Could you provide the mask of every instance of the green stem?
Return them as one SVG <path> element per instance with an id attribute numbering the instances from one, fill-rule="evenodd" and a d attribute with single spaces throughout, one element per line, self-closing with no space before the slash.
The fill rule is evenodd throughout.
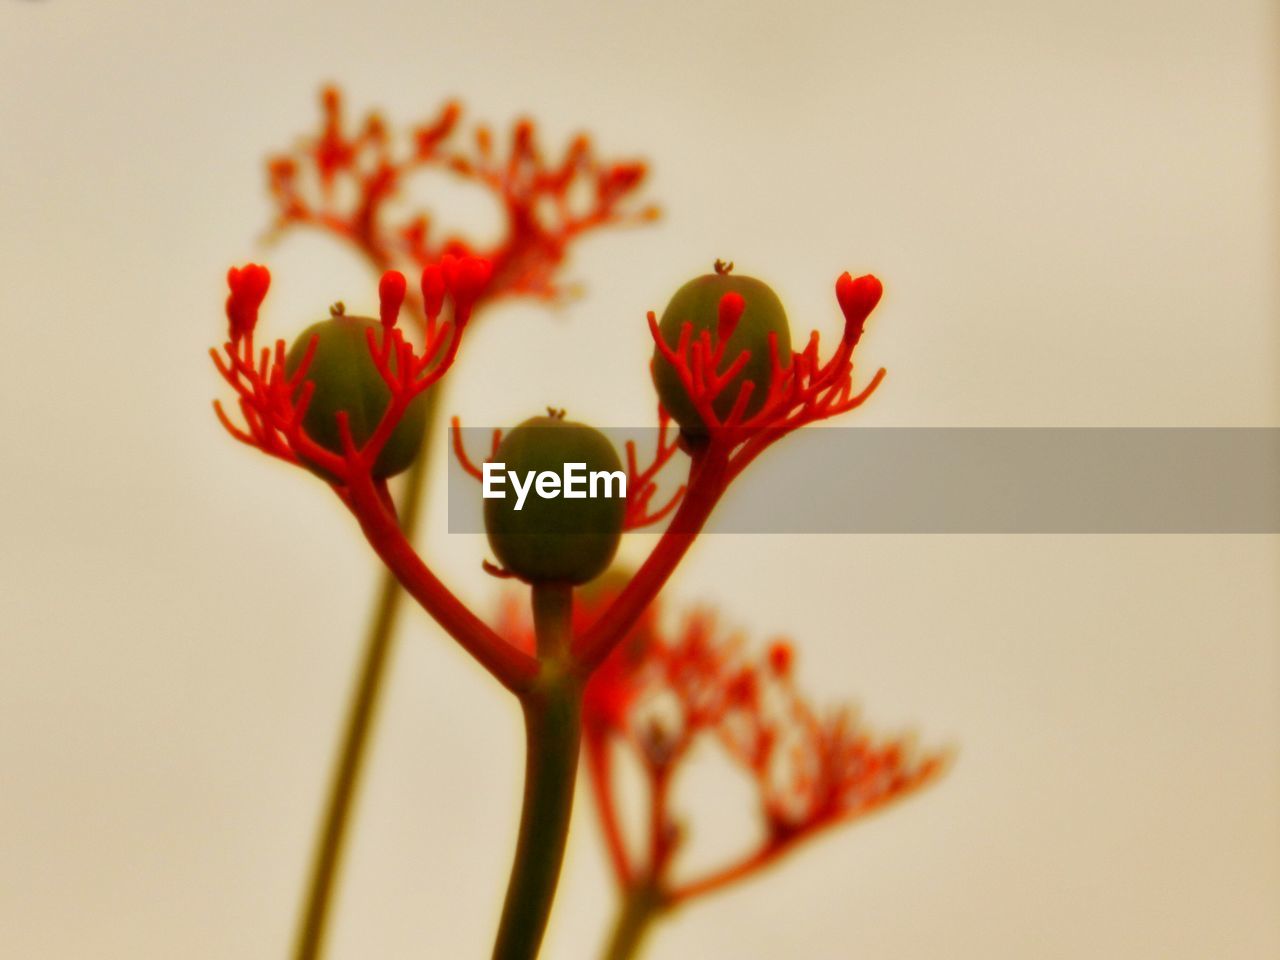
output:
<path id="1" fill-rule="evenodd" d="M 607 945 L 603 954 L 604 960 L 629 960 L 636 956 L 645 937 L 661 910 L 661 900 L 654 888 L 646 883 L 633 888 L 626 893 Z"/>
<path id="2" fill-rule="evenodd" d="M 293 953 L 294 960 L 316 960 L 322 953 L 333 895 L 352 816 L 352 810 L 386 676 L 395 628 L 405 595 L 392 573 L 382 566 L 377 599 L 364 644 L 358 678 L 350 700 L 339 751 L 332 772 L 325 808 L 317 838 L 303 907 Z M 433 388 L 426 393 L 424 436 L 421 450 L 406 474 L 399 514 L 402 529 L 411 540 L 422 503 L 435 429 L 439 390 Z"/>
<path id="3" fill-rule="evenodd" d="M 536 688 L 523 698 L 526 739 L 526 768 L 523 804 L 518 841 L 502 915 L 492 956 L 496 960 L 531 960 L 537 956 L 549 918 L 565 850 L 576 779 L 580 738 L 581 684 L 570 668 L 568 649 L 571 638 L 572 587 L 561 584 L 535 584 L 532 591 L 535 626 L 542 673 Z"/>

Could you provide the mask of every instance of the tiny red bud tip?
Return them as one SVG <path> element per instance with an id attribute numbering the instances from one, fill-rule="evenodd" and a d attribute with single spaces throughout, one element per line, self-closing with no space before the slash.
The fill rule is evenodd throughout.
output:
<path id="1" fill-rule="evenodd" d="M 380 311 L 381 323 L 388 328 L 395 325 L 406 294 L 406 281 L 404 275 L 397 271 L 392 270 L 384 273 L 379 283 Z"/>
<path id="2" fill-rule="evenodd" d="M 446 288 L 451 291 L 456 288 L 459 264 L 458 257 L 452 254 L 445 254 L 440 261 L 440 268 Z"/>
<path id="3" fill-rule="evenodd" d="M 467 257 L 461 261 L 458 272 L 456 287 L 458 293 L 472 300 L 479 296 L 491 278 L 493 269 L 491 262 L 485 259 L 477 257 Z"/>
<path id="4" fill-rule="evenodd" d="M 854 279 L 847 271 L 836 281 L 836 295 L 846 321 L 845 338 L 856 341 L 861 335 L 865 320 L 879 302 L 883 294 L 883 284 L 873 275 L 865 275 Z"/>
<path id="5" fill-rule="evenodd" d="M 777 642 L 771 646 L 768 652 L 768 663 L 771 670 L 776 676 L 784 678 L 790 675 L 794 660 L 794 648 L 787 642 Z"/>
<path id="6" fill-rule="evenodd" d="M 424 267 L 421 278 L 421 287 L 426 315 L 433 319 L 439 316 L 442 309 L 446 288 L 444 273 L 440 265 L 432 264 Z"/>
<path id="7" fill-rule="evenodd" d="M 883 295 L 883 284 L 873 275 L 865 275 L 854 279 L 846 271 L 836 282 L 836 292 L 838 301 L 847 318 L 856 315 L 865 318 L 875 307 Z"/>
<path id="8" fill-rule="evenodd" d="M 229 293 L 226 303 L 226 312 L 229 323 L 230 337 L 234 341 L 252 332 L 257 322 L 259 308 L 269 288 L 270 274 L 266 267 L 250 263 L 241 268 L 230 267 L 227 276 Z"/>
<path id="9" fill-rule="evenodd" d="M 718 308 L 717 339 L 722 343 L 730 337 L 738 324 L 745 309 L 745 302 L 742 296 L 735 292 L 728 292 L 721 297 Z"/>
<path id="10" fill-rule="evenodd" d="M 615 188 L 622 192 L 630 190 L 642 180 L 645 175 L 646 170 L 644 165 L 640 163 L 629 163 L 625 164 L 617 164 L 612 167 L 609 174 Z"/>
<path id="11" fill-rule="evenodd" d="M 485 259 L 467 254 L 456 258 L 452 257 L 445 257 L 445 279 L 454 301 L 454 319 L 460 325 L 466 323 L 475 304 L 481 296 L 491 277 L 493 268 L 491 262 Z"/>
<path id="12" fill-rule="evenodd" d="M 757 701 L 759 694 L 756 678 L 754 674 L 745 671 L 732 680 L 727 691 L 729 701 L 735 705 L 744 707 L 752 705 Z"/>

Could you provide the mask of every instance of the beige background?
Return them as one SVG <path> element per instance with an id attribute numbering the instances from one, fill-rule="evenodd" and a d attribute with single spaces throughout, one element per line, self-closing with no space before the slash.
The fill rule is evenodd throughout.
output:
<path id="1" fill-rule="evenodd" d="M 266 215 L 259 159 L 315 122 L 314 90 L 329 77 L 397 119 L 417 118 L 452 93 L 492 120 L 530 110 L 557 140 L 586 125 L 610 151 L 650 155 L 664 224 L 589 242 L 571 265 L 591 294 L 550 319 L 529 305 L 502 309 L 477 331 L 452 379 L 449 407 L 476 423 L 511 421 L 552 402 L 599 423 L 632 424 L 649 417 L 643 313 L 717 255 L 772 280 L 800 326 L 838 327 L 829 284 L 840 269 L 876 270 L 889 288 L 862 352 L 892 374 L 860 422 L 910 425 L 1278 425 L 1276 19 L 1264 2 L 858 3 L 211 3 L 1 0 L 0 10 L 0 273 L 4 312 L 0 392 L 0 952 L 10 958 L 282 957 L 374 571 L 353 525 L 318 484 L 230 444 L 207 408 L 219 387 L 202 351 L 221 334 L 222 274 L 229 262 L 267 255 L 253 240 Z M 1280 956 L 1280 555 L 1275 537 L 1021 537 L 714 538 L 701 544 L 671 592 L 675 601 L 711 601 L 762 639 L 784 630 L 799 639 L 803 680 L 826 701 L 856 699 L 878 725 L 960 747 L 955 770 L 927 795 L 812 847 L 770 875 L 680 915 L 652 941 L 653 957 L 1258 958 Z M 422 618 L 405 632 L 335 928 L 334 958 L 485 957 L 515 825 L 520 742 L 515 708 Z M 289 336 L 336 298 L 371 307 L 373 286 L 350 256 L 318 238 L 294 238 L 268 254 L 277 278 L 266 322 Z M 546 956 L 593 957 L 612 899 L 594 824 L 582 805 Z M 727 849 L 748 822 L 732 780 L 711 770 L 681 786 L 701 857 Z M 444 535 L 438 499 L 427 550 L 466 598 L 489 609 L 498 588 L 478 571 L 483 543 Z M 493 214 L 468 199 L 458 215 L 484 230 Z"/>

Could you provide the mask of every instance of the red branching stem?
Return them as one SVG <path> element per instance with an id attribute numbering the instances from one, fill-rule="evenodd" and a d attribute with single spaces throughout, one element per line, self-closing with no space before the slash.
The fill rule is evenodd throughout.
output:
<path id="1" fill-rule="evenodd" d="M 660 407 L 657 441 L 653 459 L 647 467 L 639 469 L 635 441 L 627 441 L 625 448 L 628 478 L 627 483 L 628 497 L 624 525 L 625 529 L 637 529 L 659 522 L 675 510 L 684 494 L 687 486 L 681 485 L 662 507 L 652 511 L 650 504 L 657 489 L 655 477 L 668 463 L 680 447 L 671 429 L 671 419 L 666 410 Z"/>
<path id="2" fill-rule="evenodd" d="M 582 675 L 588 676 L 643 614 L 659 593 L 700 532 L 725 489 L 728 460 L 721 449 L 709 447 L 692 456 L 687 489 L 667 528 L 654 549 L 616 599 L 593 625 L 575 639 L 572 651 Z"/>
<path id="3" fill-rule="evenodd" d="M 655 879 L 665 874 L 678 847 L 679 835 L 670 815 L 670 794 L 673 775 L 681 751 L 650 765 L 649 773 L 650 805 L 649 832 L 649 873 Z"/>
<path id="4" fill-rule="evenodd" d="M 478 258 L 447 258 L 425 270 L 424 288 L 442 290 L 438 298 L 429 299 L 425 341 L 420 353 L 396 325 L 407 287 L 403 275 L 391 271 L 380 282 L 382 338 L 370 328 L 365 346 L 390 395 L 383 417 L 363 444 L 355 442 L 346 412 L 337 413 L 342 451 L 326 449 L 309 436 L 302 423 L 315 386 L 306 379 L 316 345 L 314 337 L 297 369 L 288 374 L 284 340 L 257 352 L 254 342 L 257 312 L 268 283 L 266 269 L 251 265 L 229 273 L 228 318 L 233 336 L 221 352 L 211 351 L 216 368 L 236 393 L 245 426 L 237 426 L 218 402 L 214 407 L 225 428 L 237 439 L 292 464 L 319 468 L 354 515 L 377 554 L 405 588 L 464 648 L 510 690 L 525 690 L 537 675 L 537 659 L 510 646 L 462 604 L 430 571 L 402 533 L 384 482 L 373 477 L 373 466 L 414 399 L 442 378 L 452 366 L 473 307 L 491 279 L 492 266 Z M 452 321 L 437 322 L 446 298 L 452 301 Z"/>
<path id="5" fill-rule="evenodd" d="M 626 848 L 613 787 L 613 768 L 610 751 L 611 743 L 603 737 L 593 735 L 589 727 L 584 733 L 584 755 L 592 792 L 598 799 L 596 806 L 605 840 L 605 844 L 616 879 L 624 890 L 633 882 L 633 871 Z"/>
<path id="6" fill-rule="evenodd" d="M 720 301 L 716 337 L 706 330 L 694 338 L 691 323 L 684 324 L 674 348 L 664 340 L 653 312 L 648 313 L 648 322 L 660 359 L 672 365 L 705 426 L 706 436 L 691 456 L 690 479 L 666 532 L 633 579 L 599 620 L 574 643 L 574 652 L 586 674 L 599 664 L 656 596 L 689 547 L 729 483 L 766 448 L 796 428 L 850 411 L 865 402 L 883 380 L 882 368 L 858 394 L 852 394 L 852 354 L 869 314 L 881 298 L 882 286 L 872 275 L 853 280 L 846 272 L 837 282 L 837 298 L 846 319 L 845 333 L 833 356 L 823 363 L 818 356 L 818 333 L 814 332 L 804 350 L 793 354 L 786 366 L 780 360 L 776 338 L 770 336 L 771 376 L 763 406 L 749 417 L 744 414 L 756 384 L 745 380 L 728 415 L 723 420 L 715 413 L 714 402 L 750 360 L 746 350 L 723 367 L 728 342 L 745 308 L 740 294 L 728 293 Z M 635 471 L 633 447 L 628 448 L 629 472 L 640 481 L 635 504 L 629 506 L 628 519 L 646 520 L 653 473 Z M 655 461 L 663 461 L 665 437 L 663 433 Z"/>
<path id="7" fill-rule="evenodd" d="M 852 352 L 861 338 L 867 318 L 882 297 L 881 281 L 869 275 L 855 279 L 845 272 L 836 283 L 837 299 L 845 316 L 845 331 L 833 355 L 824 362 L 819 355 L 819 335 L 813 332 L 804 348 L 782 363 L 775 337 L 770 336 L 770 382 L 764 386 L 744 380 L 726 417 L 716 413 L 715 402 L 749 362 L 749 351 L 742 352 L 725 365 L 727 344 L 744 310 L 741 296 L 730 292 L 721 299 L 715 336 L 707 329 L 694 337 L 691 324 L 685 323 L 674 347 L 663 339 L 653 312 L 647 318 L 661 361 L 671 364 L 706 429 L 709 446 L 723 448 L 731 460 L 726 480 L 731 480 L 770 444 L 799 427 L 845 413 L 861 405 L 878 388 L 886 372 L 881 368 L 857 394 L 852 390 Z M 763 405 L 749 417 L 745 415 L 754 392 L 765 389 Z"/>
<path id="8" fill-rule="evenodd" d="M 370 328 L 367 343 L 373 363 L 390 392 L 390 400 L 377 426 L 352 458 L 343 458 L 313 442 L 301 425 L 314 387 L 305 380 L 316 344 L 313 340 L 301 364 L 290 375 L 286 370 L 286 344 L 279 339 L 271 349 L 256 350 L 254 337 L 258 310 L 270 281 L 266 269 L 252 264 L 230 271 L 227 311 L 231 335 L 222 352 L 210 351 L 217 370 L 237 394 L 245 427 L 236 427 L 220 404 L 215 402 L 216 415 L 233 437 L 290 463 L 306 463 L 327 472 L 341 485 L 350 485 L 353 471 L 369 471 L 415 398 L 440 380 L 453 366 L 470 313 L 491 278 L 492 265 L 476 258 L 448 258 L 423 270 L 441 285 L 442 295 L 428 306 L 425 342 L 420 353 L 397 326 L 406 286 L 404 275 L 388 270 L 378 286 L 383 334 L 380 340 Z M 453 301 L 453 320 L 438 321 L 446 293 Z"/>
<path id="9" fill-rule="evenodd" d="M 753 875 L 791 852 L 796 848 L 855 818 L 860 819 L 900 801 L 938 778 L 946 769 L 946 759 L 940 756 L 927 759 L 909 782 L 905 781 L 892 793 L 856 809 L 813 820 L 798 828 L 767 837 L 754 851 L 731 863 L 694 879 L 671 887 L 667 892 L 667 902 L 674 905 L 715 892 Z"/>
<path id="10" fill-rule="evenodd" d="M 788 642 L 773 643 L 761 658 L 745 658 L 738 636 L 718 634 L 712 616 L 699 612 L 670 638 L 658 630 L 653 616 L 612 655 L 588 684 L 583 720 L 593 770 L 590 782 L 611 852 L 614 873 L 623 892 L 649 888 L 666 908 L 721 889 L 753 875 L 832 826 L 860 819 L 922 789 L 944 771 L 948 758 L 945 752 L 916 757 L 908 739 L 877 739 L 843 710 L 822 718 L 796 690 L 793 677 L 794 651 Z M 710 741 L 741 768 L 756 791 L 764 839 L 729 863 L 682 880 L 672 877 L 675 858 L 684 841 L 671 812 L 671 785 L 679 770 Z M 647 840 L 640 863 L 628 861 L 611 778 L 610 752 L 622 744 L 635 749 L 648 786 Z"/>
<path id="11" fill-rule="evenodd" d="M 210 351 L 215 367 L 236 392 L 245 428 L 236 428 L 218 400 L 213 403 L 219 420 L 234 438 L 292 464 L 307 461 L 324 470 L 341 470 L 343 459 L 313 442 L 302 428 L 302 422 L 314 388 L 304 382 L 316 345 L 310 343 L 299 366 L 291 376 L 285 372 L 285 344 L 279 340 L 273 349 L 255 351 L 254 334 L 251 328 L 239 337 L 224 344 L 222 355 L 216 350 Z"/>
<path id="12" fill-rule="evenodd" d="M 729 866 L 708 875 L 698 880 L 683 884 L 667 892 L 668 902 L 674 905 L 717 890 L 745 878 L 767 866 L 788 851 L 790 845 L 785 842 L 763 844 L 757 851 Z"/>
<path id="13" fill-rule="evenodd" d="M 461 419 L 455 415 L 451 420 L 451 431 L 452 447 L 459 464 L 467 474 L 477 480 L 483 480 L 482 465 L 476 464 L 467 453 L 462 435 Z M 495 428 L 492 433 L 490 451 L 484 462 L 493 460 L 496 456 L 503 435 L 501 429 Z"/>
<path id="14" fill-rule="evenodd" d="M 445 375 L 453 363 L 473 308 L 494 282 L 495 266 L 481 258 L 447 256 L 423 267 L 420 285 L 425 318 L 425 340 L 420 353 L 396 325 L 406 292 L 404 275 L 388 270 L 379 285 L 382 338 L 369 329 L 367 349 L 391 396 L 385 412 L 370 436 L 358 446 L 341 414 L 342 456 L 315 443 L 301 426 L 312 389 L 305 379 L 311 353 L 293 374 L 286 373 L 284 342 L 255 354 L 254 337 L 258 310 L 270 281 L 265 269 L 252 265 L 230 272 L 227 311 L 232 337 L 214 363 L 238 396 L 245 427 L 236 427 L 220 405 L 217 416 L 235 438 L 289 462 L 306 464 L 325 470 L 382 558 L 411 593 L 480 661 L 511 688 L 527 681 L 523 654 L 512 654 L 434 578 L 402 536 L 384 500 L 371 495 L 373 466 L 414 398 Z M 652 313 L 648 320 L 662 359 L 672 364 L 706 424 L 706 437 L 690 442 L 689 481 L 660 509 L 650 510 L 656 475 L 677 450 L 665 411 L 660 411 L 659 437 L 652 462 L 641 470 L 633 442 L 626 449 L 630 493 L 625 522 L 630 528 L 671 515 L 671 521 L 650 556 L 599 619 L 574 639 L 571 651 L 577 674 L 588 678 L 650 606 L 695 539 L 731 480 L 767 446 L 797 427 L 847 411 L 863 402 L 879 384 L 883 370 L 856 396 L 851 389 L 852 352 L 882 289 L 873 276 L 853 280 L 847 273 L 837 283 L 837 296 L 846 318 L 845 334 L 831 359 L 819 360 L 817 334 L 783 366 L 771 337 L 771 377 L 763 407 L 748 418 L 744 413 L 755 384 L 744 383 L 727 418 L 718 418 L 712 403 L 748 361 L 745 351 L 722 369 L 727 343 L 743 312 L 742 298 L 732 293 L 722 299 L 715 337 L 707 330 L 695 338 L 686 323 L 674 349 L 664 342 Z M 466 456 L 456 419 L 453 431 L 454 448 L 466 472 L 481 477 L 483 472 Z M 452 320 L 439 321 L 446 299 L 452 300 Z M 331 143 L 325 156 L 342 154 Z"/>
<path id="15" fill-rule="evenodd" d="M 348 505 L 376 553 L 410 595 L 469 653 L 508 689 L 518 693 L 528 689 L 537 677 L 538 667 L 537 659 L 511 645 L 471 612 L 430 570 L 415 551 L 373 485 L 366 470 L 354 471 L 355 480 L 348 488 L 349 496 Z"/>
<path id="16" fill-rule="evenodd" d="M 459 135 L 461 106 L 450 101 L 436 116 L 400 137 L 393 136 L 378 114 L 370 114 L 362 125 L 350 126 L 343 115 L 343 97 L 332 87 L 322 92 L 322 128 L 292 152 L 269 161 L 269 186 L 276 205 L 275 230 L 301 226 L 323 230 L 355 246 L 378 271 L 394 266 L 421 267 L 448 255 L 478 254 L 495 264 L 495 277 L 483 297 L 524 296 L 547 299 L 561 295 L 555 276 L 575 238 L 603 226 L 644 223 L 657 217 L 656 209 L 631 204 L 647 172 L 643 163 L 600 160 L 587 136 L 575 138 L 558 162 L 545 159 L 533 122 L 523 119 L 514 125 L 504 148 L 499 148 L 489 127 L 479 125 L 469 140 Z M 437 237 L 429 214 L 419 212 L 392 223 L 388 205 L 399 200 L 410 177 L 420 170 L 440 170 L 489 191 L 504 213 L 505 233 L 486 248 L 452 234 Z"/>

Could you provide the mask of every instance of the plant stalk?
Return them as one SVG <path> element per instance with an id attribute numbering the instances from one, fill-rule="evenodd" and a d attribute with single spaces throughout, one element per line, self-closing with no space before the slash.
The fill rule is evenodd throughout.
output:
<path id="1" fill-rule="evenodd" d="M 662 908 L 662 900 L 651 884 L 643 883 L 626 892 L 609 939 L 602 956 L 606 960 L 631 960 L 638 955 L 638 951 Z"/>
<path id="2" fill-rule="evenodd" d="M 389 569 L 381 565 L 377 599 L 363 647 L 357 680 L 352 693 L 317 838 L 293 953 L 294 960 L 316 960 L 322 955 L 333 898 L 373 726 L 380 703 L 399 614 L 403 606 L 404 592 Z M 398 509 L 399 522 L 407 537 L 412 538 L 424 497 L 425 483 L 434 440 L 439 391 L 434 387 L 425 394 L 425 421 L 422 447 L 405 476 L 401 503 Z"/>
<path id="3" fill-rule="evenodd" d="M 534 584 L 532 591 L 535 628 L 542 673 L 534 689 L 522 697 L 526 734 L 526 766 L 523 804 L 517 846 L 502 915 L 492 955 L 495 960 L 533 960 L 537 955 L 546 929 L 562 865 L 571 814 L 579 755 L 582 685 L 569 664 L 569 645 L 571 638 L 572 588 L 566 584 Z"/>

